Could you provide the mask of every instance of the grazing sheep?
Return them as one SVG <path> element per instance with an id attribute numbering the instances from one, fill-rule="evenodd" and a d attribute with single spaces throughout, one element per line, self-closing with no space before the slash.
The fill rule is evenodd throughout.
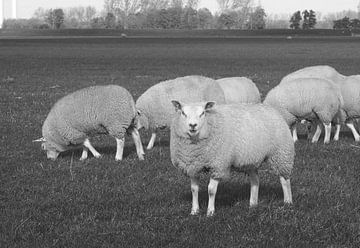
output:
<path id="1" fill-rule="evenodd" d="M 252 80 L 245 77 L 230 77 L 228 78 L 224 78 L 216 80 L 224 92 L 225 98 L 227 104 L 238 103 L 260 103 L 261 101 L 260 93 L 256 85 Z"/>
<path id="2" fill-rule="evenodd" d="M 214 107 L 214 102 L 183 104 L 176 100 L 172 101 L 177 113 L 172 122 L 170 144 L 171 160 L 174 166 L 178 167 L 191 179 L 192 205 L 191 215 L 196 215 L 199 211 L 198 194 L 199 188 L 198 175 L 203 172 L 210 172 L 210 182 L 208 186 L 209 199 L 207 213 L 208 217 L 213 215 L 215 210 L 215 197 L 219 180 L 230 176 L 232 170 L 247 172 L 250 178 L 251 189 L 250 194 L 250 207 L 258 204 L 258 195 L 259 181 L 258 170 L 263 162 L 267 162 L 271 170 L 280 176 L 285 203 L 292 203 L 292 198 L 290 182 L 290 177 L 294 161 L 294 144 L 287 124 L 278 112 L 269 106 L 257 104 L 218 105 Z"/>
<path id="3" fill-rule="evenodd" d="M 339 112 L 343 105 L 343 100 L 340 92 L 333 82 L 329 80 L 318 78 L 299 78 L 278 85 L 269 91 L 264 101 L 264 103 L 272 106 L 279 110 L 291 129 L 295 123 L 303 119 L 310 120 L 319 119 L 325 127 L 325 136 L 324 143 L 329 143 L 330 139 L 331 126 L 331 122 Z M 314 143 L 318 141 L 322 129 L 316 131 L 315 135 L 313 136 L 312 141 Z"/>
<path id="4" fill-rule="evenodd" d="M 341 83 L 346 79 L 346 76 L 342 75 L 332 67 L 327 65 L 319 65 L 315 66 L 311 66 L 303 68 L 289 74 L 282 79 L 280 83 L 281 84 L 300 78 L 320 78 L 327 79 L 333 82 L 340 87 Z M 341 111 L 335 118 L 334 122 L 336 129 L 334 136 L 334 140 L 339 140 L 340 127 L 345 117 L 341 116 Z M 315 126 L 316 125 L 316 129 L 320 137 L 321 129 L 321 123 L 312 122 L 311 124 Z M 297 137 L 296 125 L 293 125 L 292 129 L 293 138 L 295 142 L 298 138 Z"/>
<path id="5" fill-rule="evenodd" d="M 116 160 L 122 160 L 124 141 L 124 136 L 126 132 L 131 133 L 135 143 L 138 157 L 142 161 L 144 154 L 139 134 L 136 128 L 137 114 L 134 101 L 130 93 L 122 87 L 115 85 L 109 85 L 105 86 L 95 86 L 84 88 L 69 94 L 57 101 L 49 113 L 43 125 L 42 130 L 42 138 L 35 141 L 43 141 L 42 148 L 47 151 L 47 157 L 54 160 L 58 157 L 59 153 L 74 148 L 83 146 L 83 152 L 80 160 L 86 159 L 88 154 L 89 149 L 95 158 L 101 156 L 90 143 L 88 138 L 97 134 L 108 134 L 116 138 L 117 145 Z"/>
<path id="6" fill-rule="evenodd" d="M 136 101 L 136 106 L 140 113 L 138 125 L 138 129 L 143 128 L 151 130 L 152 134 L 151 138 L 146 149 L 151 149 L 154 144 L 156 136 L 156 130 L 160 128 L 170 127 L 171 121 L 174 116 L 173 106 L 171 104 L 171 99 L 177 99 L 188 102 L 206 101 L 211 100 L 220 103 L 225 103 L 225 98 L 222 89 L 215 80 L 206 77 L 193 75 L 194 76 L 187 76 L 161 82 L 147 89 Z"/>

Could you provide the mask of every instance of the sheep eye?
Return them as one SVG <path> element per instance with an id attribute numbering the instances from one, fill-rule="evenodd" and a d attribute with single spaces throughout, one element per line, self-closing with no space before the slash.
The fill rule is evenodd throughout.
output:
<path id="1" fill-rule="evenodd" d="M 202 117 L 205 113 L 205 111 L 203 111 L 200 115 L 199 117 Z"/>
<path id="2" fill-rule="evenodd" d="M 181 111 L 181 113 L 184 117 L 188 117 L 187 116 L 184 112 L 185 111 Z"/>

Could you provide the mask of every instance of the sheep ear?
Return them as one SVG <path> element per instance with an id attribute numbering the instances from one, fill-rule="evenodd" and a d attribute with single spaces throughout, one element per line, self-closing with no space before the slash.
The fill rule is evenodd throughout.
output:
<path id="1" fill-rule="evenodd" d="M 178 111 L 182 109 L 182 105 L 179 101 L 175 100 L 173 100 L 171 101 L 174 106 L 176 111 Z"/>
<path id="2" fill-rule="evenodd" d="M 207 102 L 206 101 L 205 108 L 204 106 L 205 111 L 211 110 L 215 104 L 217 102 L 211 101 Z"/>
<path id="3" fill-rule="evenodd" d="M 35 142 L 45 142 L 46 141 L 44 137 L 42 137 L 40 138 L 32 141 Z"/>

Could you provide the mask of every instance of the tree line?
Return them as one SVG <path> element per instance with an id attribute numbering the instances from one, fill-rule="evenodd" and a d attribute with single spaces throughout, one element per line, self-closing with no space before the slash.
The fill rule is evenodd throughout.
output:
<path id="1" fill-rule="evenodd" d="M 265 10 L 260 6 L 255 6 L 252 0 L 217 0 L 221 9 L 220 13 L 213 14 L 208 8 L 197 8 L 199 0 L 104 0 L 104 8 L 99 14 L 94 7 L 75 7 L 64 9 L 59 8 L 55 9 L 48 9 L 38 8 L 31 19 L 9 19 L 4 21 L 3 28 L 21 28 L 44 29 L 77 28 L 123 29 L 264 29 L 266 24 L 265 18 L 266 16 Z"/>

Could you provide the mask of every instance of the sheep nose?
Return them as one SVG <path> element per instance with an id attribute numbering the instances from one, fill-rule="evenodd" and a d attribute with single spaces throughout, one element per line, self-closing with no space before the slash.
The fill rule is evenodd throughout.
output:
<path id="1" fill-rule="evenodd" d="M 194 124 L 189 124 L 189 125 L 191 129 L 196 129 L 194 128 L 198 125 L 196 123 Z"/>

